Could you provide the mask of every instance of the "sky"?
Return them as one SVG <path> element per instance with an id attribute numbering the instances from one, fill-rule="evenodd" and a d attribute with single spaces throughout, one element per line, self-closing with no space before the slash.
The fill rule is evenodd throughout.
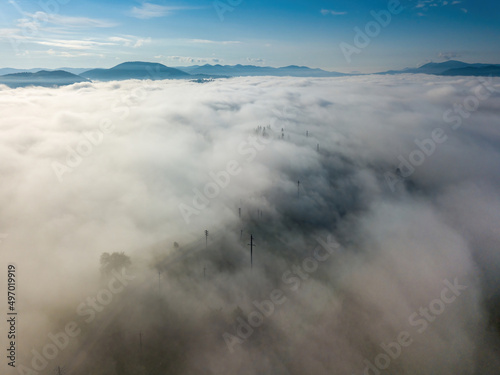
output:
<path id="1" fill-rule="evenodd" d="M 360 1 L 230 0 L 157 1 L 47 0 L 5 0 L 0 3 L 0 67 L 31 68 L 41 67 L 54 68 L 66 66 L 83 68 L 110 67 L 122 62 L 135 60 L 158 62 L 171 66 L 214 64 L 248 64 L 272 66 L 302 65 L 343 72 L 370 72 L 416 66 L 432 61 L 437 62 L 454 59 L 470 62 L 500 63 L 500 52 L 497 48 L 500 36 L 500 4 L 494 1 L 450 0 L 400 0 L 381 1 L 365 0 Z M 355 44 L 356 30 L 366 31 L 370 24 L 373 29 L 360 49 Z M 373 13 L 389 14 L 390 19 L 382 25 L 374 19 Z M 344 52 L 347 45 L 358 49 L 351 54 Z M 396 11 L 388 13 L 388 7 Z"/>

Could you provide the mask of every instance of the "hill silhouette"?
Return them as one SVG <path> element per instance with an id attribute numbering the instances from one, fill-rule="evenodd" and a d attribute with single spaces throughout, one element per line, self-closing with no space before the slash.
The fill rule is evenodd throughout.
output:
<path id="1" fill-rule="evenodd" d="M 278 68 L 270 67 L 264 67 L 252 65 L 243 65 L 239 64 L 235 65 L 222 65 L 218 64 L 214 65 L 206 64 L 202 66 L 181 67 L 181 69 L 190 74 L 200 74 L 234 76 L 262 76 L 266 75 L 271 76 L 285 76 L 308 77 L 331 77 L 344 76 L 347 74 L 335 72 L 331 72 L 320 69 L 313 69 L 308 67 L 292 65 Z"/>
<path id="2" fill-rule="evenodd" d="M 85 78 L 62 70 L 52 71 L 47 71 L 43 70 L 34 73 L 28 72 L 8 74 L 6 75 L 0 76 L 0 84 L 4 84 L 12 88 L 32 86 L 55 87 L 74 84 L 74 83 L 85 82 L 89 81 Z"/>
<path id="3" fill-rule="evenodd" d="M 420 74 L 445 75 L 483 76 L 494 75 L 498 75 L 498 69 L 500 69 L 500 65 L 476 63 L 472 64 L 454 60 L 451 60 L 439 63 L 428 63 L 416 68 L 408 68 L 400 70 L 390 70 L 385 72 L 377 73 L 378 74 L 405 74 L 403 73 Z"/>
<path id="4" fill-rule="evenodd" d="M 173 78 L 188 78 L 190 74 L 175 68 L 168 67 L 162 64 L 156 63 L 142 62 L 137 61 L 133 62 L 125 62 L 109 69 L 93 69 L 79 74 L 83 77 L 94 80 L 105 81 L 117 80 L 138 79 L 146 79 L 157 80 Z"/>

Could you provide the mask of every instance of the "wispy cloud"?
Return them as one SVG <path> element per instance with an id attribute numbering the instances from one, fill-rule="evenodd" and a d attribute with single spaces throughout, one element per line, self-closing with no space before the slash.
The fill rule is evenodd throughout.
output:
<path id="1" fill-rule="evenodd" d="M 117 43 L 126 47 L 138 48 L 146 44 L 151 43 L 152 39 L 149 37 L 145 38 L 128 35 L 125 36 L 117 36 L 109 37 L 108 39 L 109 41 Z"/>
<path id="2" fill-rule="evenodd" d="M 5 37 L 14 37 L 14 36 L 18 31 L 18 29 L 16 28 L 0 28 L 0 38 Z"/>
<path id="3" fill-rule="evenodd" d="M 58 51 L 51 49 L 50 49 L 46 51 L 46 54 L 53 56 L 55 56 L 65 58 L 69 58 L 90 57 L 97 57 L 104 58 L 104 54 L 100 54 L 87 52 L 82 52 L 78 51 L 74 52 L 62 51 Z"/>
<path id="4" fill-rule="evenodd" d="M 27 18 L 18 19 L 18 23 L 24 24 L 25 23 L 35 23 L 38 25 L 51 24 L 61 26 L 77 28 L 108 28 L 113 27 L 119 25 L 115 22 L 104 20 L 85 17 L 75 17 L 65 16 L 58 14 L 51 14 L 39 11 L 35 13 L 25 13 Z"/>
<path id="5" fill-rule="evenodd" d="M 126 35 L 128 36 L 118 36 L 101 39 L 97 38 L 89 39 L 52 39 L 30 40 L 36 44 L 56 48 L 60 48 L 66 50 L 79 50 L 81 51 L 94 49 L 100 47 L 105 47 L 122 46 L 126 47 L 137 48 L 151 42 L 151 38 L 146 38 Z"/>
<path id="6" fill-rule="evenodd" d="M 202 63 L 204 64 L 211 63 L 215 63 L 215 64 L 223 62 L 223 59 L 210 57 L 201 57 L 179 56 L 168 56 L 158 55 L 154 57 L 163 62 L 193 64 L 198 64 Z"/>
<path id="7" fill-rule="evenodd" d="M 188 39 L 188 42 L 198 44 L 219 44 L 223 45 L 236 44 L 241 44 L 241 42 L 239 41 L 219 41 L 200 39 Z"/>
<path id="8" fill-rule="evenodd" d="M 264 64 L 265 62 L 265 60 L 261 58 L 247 58 L 246 61 L 252 64 Z"/>
<path id="9" fill-rule="evenodd" d="M 456 52 L 441 52 L 437 55 L 441 58 L 445 60 L 449 60 L 457 58 L 460 58 L 462 55 Z"/>
<path id="10" fill-rule="evenodd" d="M 458 5 L 463 3 L 463 1 L 461 0 L 448 1 L 446 0 L 418 0 L 418 1 L 414 7 L 415 10 L 416 8 L 419 12 L 416 14 L 419 16 L 423 16 L 423 12 L 429 11 L 431 8 L 436 7 L 440 7 L 452 5 Z M 466 13 L 467 13 L 467 11 L 464 7 L 460 9 Z"/>
<path id="11" fill-rule="evenodd" d="M 338 11 L 326 9 L 322 9 L 321 12 L 321 14 L 326 15 L 346 15 L 347 13 L 348 12 L 342 11 Z"/>
<path id="12" fill-rule="evenodd" d="M 55 39 L 51 40 L 43 40 L 35 41 L 35 43 L 42 45 L 67 49 L 83 50 L 100 46 L 111 46 L 116 45 L 116 43 L 96 41 L 94 40 L 72 40 Z"/>
<path id="13" fill-rule="evenodd" d="M 130 16 L 141 19 L 146 19 L 162 17 L 169 15 L 178 10 L 199 9 L 199 7 L 179 6 L 167 6 L 149 3 L 144 3 L 139 7 L 133 7 L 130 12 Z"/>
<path id="14" fill-rule="evenodd" d="M 118 25 L 118 23 L 106 20 L 84 17 L 75 17 L 65 16 L 58 14 L 50 14 L 43 12 L 30 13 L 26 12 L 22 12 L 22 17 L 12 21 L 14 27 L 0 29 L 0 40 L 9 40 L 14 46 L 16 55 L 22 55 L 28 52 L 26 49 L 29 44 L 44 45 L 44 46 L 75 50 L 83 50 L 105 45 L 114 45 L 105 40 L 99 41 L 88 38 L 86 31 L 96 28 L 111 28 Z"/>

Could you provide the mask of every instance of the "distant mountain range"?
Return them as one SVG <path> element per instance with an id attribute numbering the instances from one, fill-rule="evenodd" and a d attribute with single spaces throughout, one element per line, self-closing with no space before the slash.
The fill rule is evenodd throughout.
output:
<path id="1" fill-rule="evenodd" d="M 153 80 L 174 79 L 191 79 L 197 82 L 205 82 L 211 79 L 244 76 L 282 76 L 305 77 L 336 77 L 354 75 L 317 69 L 294 65 L 278 68 L 249 65 L 211 65 L 195 66 L 172 68 L 159 63 L 141 62 L 136 62 L 123 63 L 109 69 L 64 68 L 54 70 L 32 69 L 24 70 L 9 68 L 0 69 L 0 84 L 4 84 L 10 87 L 41 86 L 59 86 L 88 81 L 105 81 L 135 79 L 149 79 Z M 374 74 L 426 74 L 450 76 L 500 76 L 500 65 L 492 64 L 470 64 L 458 61 L 452 60 L 440 63 L 429 63 L 417 68 L 408 68 L 400 70 L 392 70 Z"/>
<path id="2" fill-rule="evenodd" d="M 0 84 L 4 84 L 12 88 L 32 86 L 40 86 L 45 87 L 62 86 L 82 82 L 89 82 L 89 80 L 83 77 L 62 70 L 52 71 L 47 71 L 43 70 L 34 73 L 30 72 L 16 73 L 4 75 L 0 76 Z"/>
<path id="3" fill-rule="evenodd" d="M 376 74 L 403 74 L 407 73 L 418 74 L 445 75 L 449 75 L 453 76 L 457 75 L 472 76 L 500 76 L 500 65 L 488 64 L 471 64 L 453 60 L 440 63 L 430 63 L 423 65 L 418 68 L 408 68 L 401 70 L 394 70 L 378 73 Z"/>
<path id="4" fill-rule="evenodd" d="M 137 62 L 126 62 L 109 69 L 94 69 L 81 73 L 80 76 L 93 80 L 106 81 L 116 80 L 137 79 L 149 79 L 156 80 L 178 78 L 187 78 L 190 74 L 178 69 L 165 66 L 165 65 L 157 63 Z"/>
<path id="5" fill-rule="evenodd" d="M 214 65 L 207 64 L 202 66 L 198 65 L 178 68 L 190 74 L 223 75 L 232 77 L 239 76 L 284 76 L 307 77 L 333 77 L 344 76 L 348 74 L 327 71 L 320 69 L 314 69 L 303 66 L 297 66 L 293 65 L 279 68 L 269 67 L 265 67 L 250 65 L 234 65 L 234 66 L 218 64 Z"/>
<path id="6" fill-rule="evenodd" d="M 3 75 L 10 74 L 27 72 L 34 73 L 44 70 L 45 71 L 57 71 L 62 70 L 73 74 L 78 75 L 86 71 L 91 70 L 88 68 L 75 68 L 63 67 L 61 68 L 54 69 L 40 68 L 22 69 L 14 68 L 0 68 L 0 76 Z"/>
<path id="7" fill-rule="evenodd" d="M 480 67 L 466 67 L 460 68 L 450 69 L 442 73 L 442 75 L 457 76 L 491 76 L 500 77 L 500 65 L 487 65 Z"/>

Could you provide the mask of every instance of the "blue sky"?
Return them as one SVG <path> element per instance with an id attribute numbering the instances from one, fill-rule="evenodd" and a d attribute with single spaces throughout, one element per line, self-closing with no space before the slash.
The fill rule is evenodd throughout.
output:
<path id="1" fill-rule="evenodd" d="M 402 10 L 396 14 L 392 12 L 390 21 L 384 26 L 374 19 L 372 12 L 387 13 L 391 3 L 398 0 L 383 1 L 373 0 L 352 1 L 240 0 L 147 1 L 21 0 L 1 0 L 0 5 L 0 67 L 30 68 L 35 67 L 110 67 L 122 62 L 136 60 L 161 62 L 169 66 L 204 64 L 248 64 L 274 66 L 303 65 L 344 72 L 372 72 L 395 68 L 412 67 L 431 61 L 437 62 L 452 58 L 468 62 L 500 63 L 500 5 L 495 1 L 451 0 L 400 0 Z M 375 27 L 365 44 L 355 44 L 355 27 L 365 33 L 367 25 Z M 346 53 L 346 46 L 352 47 L 356 52 Z"/>

